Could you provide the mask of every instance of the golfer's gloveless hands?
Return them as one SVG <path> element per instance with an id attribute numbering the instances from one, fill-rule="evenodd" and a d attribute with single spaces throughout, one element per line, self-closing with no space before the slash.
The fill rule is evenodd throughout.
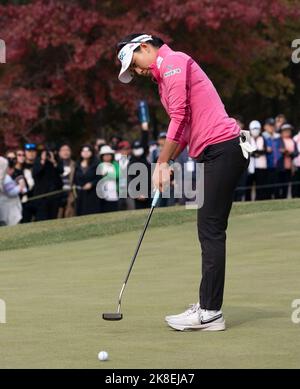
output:
<path id="1" fill-rule="evenodd" d="M 157 163 L 152 177 L 153 185 L 155 189 L 159 189 L 160 192 L 163 192 L 170 184 L 170 177 L 172 172 L 168 163 Z"/>

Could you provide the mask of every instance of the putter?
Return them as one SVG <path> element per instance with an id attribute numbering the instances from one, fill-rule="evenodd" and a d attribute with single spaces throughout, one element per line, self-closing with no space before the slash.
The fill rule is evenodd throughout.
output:
<path id="1" fill-rule="evenodd" d="M 123 294 L 125 288 L 132 269 L 139 250 L 141 244 L 144 236 L 152 215 L 153 211 L 157 204 L 160 194 L 159 190 L 157 189 L 154 195 L 152 202 L 150 211 L 145 224 L 142 232 L 139 239 L 135 252 L 131 261 L 129 269 L 126 276 L 125 280 L 121 289 L 119 297 L 118 302 L 117 312 L 113 313 L 103 313 L 102 317 L 104 320 L 115 321 L 122 320 L 123 316 L 121 312 L 121 302 Z"/>

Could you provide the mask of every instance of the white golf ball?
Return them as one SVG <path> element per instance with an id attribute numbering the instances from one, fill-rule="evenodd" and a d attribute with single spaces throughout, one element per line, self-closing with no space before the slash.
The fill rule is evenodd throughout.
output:
<path id="1" fill-rule="evenodd" d="M 108 360 L 108 353 L 105 351 L 100 351 L 98 354 L 98 358 L 100 361 L 104 361 Z"/>

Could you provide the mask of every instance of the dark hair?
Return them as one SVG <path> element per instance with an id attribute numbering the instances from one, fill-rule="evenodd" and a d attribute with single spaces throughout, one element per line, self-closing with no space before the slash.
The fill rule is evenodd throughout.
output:
<path id="1" fill-rule="evenodd" d="M 71 144 L 67 141 L 64 141 L 60 143 L 58 149 L 59 150 L 63 147 L 67 146 L 68 147 L 72 150 Z"/>
<path id="2" fill-rule="evenodd" d="M 126 44 L 130 42 L 134 39 L 142 35 L 147 35 L 149 34 L 145 33 L 141 32 L 143 33 L 136 33 L 130 34 L 124 37 L 117 45 L 117 51 L 119 52 Z M 152 35 L 152 39 L 143 43 L 148 43 L 157 48 L 160 48 L 164 43 L 164 41 L 160 38 L 156 36 Z M 139 46 L 133 51 L 138 51 L 140 50 L 140 46 Z"/>
<path id="3" fill-rule="evenodd" d="M 88 148 L 90 150 L 91 154 L 91 156 L 88 161 L 88 165 L 90 165 L 94 163 L 96 158 L 95 159 L 95 155 L 93 147 L 89 144 L 85 144 L 80 147 L 80 162 L 84 159 L 81 156 L 81 152 L 82 152 L 84 148 Z"/>

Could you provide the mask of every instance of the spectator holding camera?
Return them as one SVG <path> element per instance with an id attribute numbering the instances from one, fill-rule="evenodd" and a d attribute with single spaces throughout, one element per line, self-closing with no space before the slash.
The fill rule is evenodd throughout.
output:
<path id="1" fill-rule="evenodd" d="M 41 152 L 40 156 L 36 160 L 33 167 L 33 178 L 35 182 L 33 193 L 34 196 L 49 195 L 36 200 L 36 210 L 35 220 L 38 221 L 57 218 L 59 205 L 59 195 L 50 195 L 50 193 L 62 189 L 62 184 L 61 175 L 63 172 L 63 168 L 62 163 L 57 160 L 55 153 L 55 149 L 51 147 L 45 147 Z"/>
<path id="2" fill-rule="evenodd" d="M 16 163 L 16 154 L 15 152 L 10 150 L 11 151 L 7 151 L 5 156 L 8 162 L 8 168 L 10 169 L 10 173 L 8 174 L 12 175 L 13 173 L 14 168 Z"/>

